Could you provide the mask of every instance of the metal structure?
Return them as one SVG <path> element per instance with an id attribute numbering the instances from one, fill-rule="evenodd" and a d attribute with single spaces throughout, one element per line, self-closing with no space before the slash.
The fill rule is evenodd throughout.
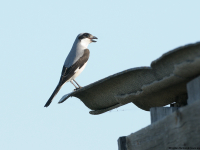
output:
<path id="1" fill-rule="evenodd" d="M 194 79 L 187 84 L 188 98 L 188 105 L 174 109 L 174 107 L 160 107 L 151 109 L 151 117 L 153 117 L 152 121 L 150 125 L 138 131 L 127 136 L 120 137 L 118 140 L 118 146 L 119 150 L 142 150 L 146 149 L 150 150 L 154 150 L 185 149 L 200 149 L 200 112 L 199 114 L 200 106 L 200 76 Z"/>

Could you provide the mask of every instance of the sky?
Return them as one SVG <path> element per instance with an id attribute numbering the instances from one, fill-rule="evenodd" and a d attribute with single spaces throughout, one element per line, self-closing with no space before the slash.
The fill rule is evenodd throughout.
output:
<path id="1" fill-rule="evenodd" d="M 119 137 L 129 135 L 149 125 L 150 125 L 150 113 L 140 109 L 131 103 L 100 115 L 90 115 L 89 110 L 78 98 L 70 98 L 62 104 L 57 103 L 63 95 L 71 92 L 74 88 L 72 84 L 68 83 L 64 85 L 48 108 L 43 108 L 46 102 L 52 93 L 58 82 L 61 74 L 63 64 L 77 35 L 83 32 L 88 32 L 99 38 L 97 42 L 89 45 L 90 53 L 90 57 L 85 69 L 76 80 L 81 86 L 85 86 L 106 77 L 130 68 L 145 66 L 149 66 L 152 61 L 160 57 L 163 53 L 183 45 L 200 41 L 200 0 L 194 0 L 189 1 L 183 0 L 169 1 L 165 0 L 161 1 L 158 0 L 146 1 L 125 0 L 121 1 L 117 0 L 97 1 L 88 0 L 80 1 L 76 0 L 72 1 L 56 0 L 36 0 L 32 1 L 22 0 L 9 0 L 0 2 L 0 54 L 1 73 L 0 84 L 1 82 L 0 107 L 0 146 L 2 150 L 53 150 L 57 149 L 62 150 L 70 149 L 77 150 L 114 150 L 118 149 L 117 141 Z"/>

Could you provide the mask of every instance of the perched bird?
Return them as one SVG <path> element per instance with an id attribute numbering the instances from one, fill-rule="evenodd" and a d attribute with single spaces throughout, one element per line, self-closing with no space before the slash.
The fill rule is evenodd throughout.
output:
<path id="1" fill-rule="evenodd" d="M 76 89 L 74 90 L 80 89 L 81 87 L 75 80 L 75 79 L 84 69 L 86 65 L 89 58 L 90 51 L 87 48 L 90 43 L 95 42 L 97 41 L 93 40 L 98 38 L 88 33 L 80 33 L 76 38 L 70 52 L 69 53 L 64 63 L 64 64 L 61 75 L 60 80 L 57 86 L 49 99 L 46 103 L 44 107 L 48 107 L 57 93 L 58 93 L 63 84 L 70 81 L 75 87 Z M 77 85 L 77 86 L 72 82 L 74 81 Z"/>

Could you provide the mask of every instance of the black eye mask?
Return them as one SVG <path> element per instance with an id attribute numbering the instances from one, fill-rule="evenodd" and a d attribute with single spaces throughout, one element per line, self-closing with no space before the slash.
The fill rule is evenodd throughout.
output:
<path id="1" fill-rule="evenodd" d="M 80 40 L 85 38 L 89 38 L 90 36 L 90 34 L 88 33 L 85 33 L 77 38 L 79 39 L 80 39 Z"/>

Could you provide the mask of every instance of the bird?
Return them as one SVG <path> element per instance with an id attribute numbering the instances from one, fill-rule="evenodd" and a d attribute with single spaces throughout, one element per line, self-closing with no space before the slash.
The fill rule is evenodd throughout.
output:
<path id="1" fill-rule="evenodd" d="M 86 66 L 87 62 L 89 58 L 90 52 L 88 48 L 87 48 L 89 44 L 93 42 L 97 42 L 97 41 L 93 39 L 99 39 L 96 37 L 89 33 L 80 33 L 76 38 L 70 51 L 64 63 L 61 74 L 59 82 L 54 91 L 46 103 L 44 107 L 48 107 L 51 103 L 53 99 L 59 91 L 63 85 L 67 82 L 71 82 L 75 87 L 75 91 L 81 88 L 82 88 L 75 80 L 76 77 L 79 76 Z M 77 85 L 77 86 L 72 82 L 74 81 Z"/>

